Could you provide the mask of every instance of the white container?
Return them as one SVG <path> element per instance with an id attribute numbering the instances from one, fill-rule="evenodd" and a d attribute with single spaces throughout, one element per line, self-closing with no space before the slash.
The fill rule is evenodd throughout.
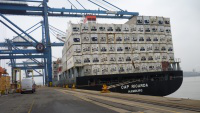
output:
<path id="1" fill-rule="evenodd" d="M 148 72 L 148 64 L 146 63 L 141 63 L 141 67 L 140 65 L 141 69 L 140 68 L 141 72 Z"/>
<path id="2" fill-rule="evenodd" d="M 90 52 L 91 48 L 91 45 L 89 44 L 82 44 L 82 54 L 91 54 L 91 50 Z"/>
<path id="3" fill-rule="evenodd" d="M 88 33 L 89 31 L 89 27 L 88 23 L 82 23 L 81 26 L 81 33 Z"/>
<path id="4" fill-rule="evenodd" d="M 92 73 L 92 66 L 88 65 L 86 66 L 84 66 L 83 69 L 84 76 L 90 76 Z"/>
<path id="5" fill-rule="evenodd" d="M 151 23 L 149 24 L 156 25 L 158 24 L 157 19 L 157 17 L 155 16 L 150 16 L 150 21 Z"/>
<path id="6" fill-rule="evenodd" d="M 105 24 L 98 24 L 98 32 L 101 33 L 106 33 L 106 29 L 107 25 Z"/>
<path id="7" fill-rule="evenodd" d="M 138 54 L 133 54 L 132 59 L 133 62 L 136 63 L 140 62 L 140 55 Z"/>
<path id="8" fill-rule="evenodd" d="M 67 61 L 63 62 L 62 63 L 62 72 L 66 71 L 67 69 Z"/>
<path id="9" fill-rule="evenodd" d="M 90 35 L 88 34 L 82 34 L 81 36 L 81 40 L 83 44 L 86 43 L 90 43 Z"/>
<path id="10" fill-rule="evenodd" d="M 157 71 L 161 71 L 162 69 L 162 67 L 161 63 L 155 63 L 155 70 Z"/>
<path id="11" fill-rule="evenodd" d="M 137 25 L 131 24 L 130 27 L 130 32 L 133 33 L 137 33 Z"/>
<path id="12" fill-rule="evenodd" d="M 160 42 L 159 35 L 152 35 L 153 41 L 153 43 L 159 43 Z"/>
<path id="13" fill-rule="evenodd" d="M 123 54 L 117 54 L 116 59 L 117 57 L 117 63 L 125 63 L 125 55 Z"/>
<path id="14" fill-rule="evenodd" d="M 147 62 L 148 61 L 147 57 L 148 58 L 147 54 L 143 53 L 141 54 L 140 55 L 140 61 L 143 62 Z"/>
<path id="15" fill-rule="evenodd" d="M 138 38 L 137 34 L 130 34 L 130 41 L 131 39 L 130 43 L 138 43 Z"/>
<path id="16" fill-rule="evenodd" d="M 125 63 L 132 63 L 132 54 L 125 54 L 124 61 L 125 59 Z"/>
<path id="17" fill-rule="evenodd" d="M 164 25 L 166 26 L 170 26 L 170 18 L 164 18 Z"/>
<path id="18" fill-rule="evenodd" d="M 153 25 L 151 27 L 151 33 L 155 34 L 158 33 L 158 29 L 157 26 Z"/>
<path id="19" fill-rule="evenodd" d="M 148 16 L 143 16 L 143 18 L 144 24 L 148 24 L 146 25 L 150 24 L 150 17 Z"/>
<path id="20" fill-rule="evenodd" d="M 98 24 L 94 23 L 89 23 L 89 32 L 92 33 L 97 33 L 98 31 Z"/>
<path id="21" fill-rule="evenodd" d="M 125 73 L 133 73 L 133 65 L 131 64 L 125 64 Z"/>
<path id="22" fill-rule="evenodd" d="M 153 44 L 146 44 L 146 52 L 153 52 L 154 48 L 153 49 Z"/>
<path id="23" fill-rule="evenodd" d="M 123 37 L 124 41 L 122 42 L 126 43 L 130 43 L 131 39 L 129 34 L 123 34 Z"/>
<path id="24" fill-rule="evenodd" d="M 125 64 L 118 64 L 118 73 L 125 73 Z"/>
<path id="25" fill-rule="evenodd" d="M 99 34 L 98 38 L 99 36 L 99 43 L 107 43 L 107 35 L 105 34 Z"/>
<path id="26" fill-rule="evenodd" d="M 168 54 L 166 53 L 161 53 L 161 60 L 162 62 L 170 60 L 168 58 Z"/>
<path id="27" fill-rule="evenodd" d="M 118 72 L 118 68 L 117 64 L 111 64 L 113 65 L 109 65 L 109 70 L 110 74 L 117 74 Z"/>
<path id="28" fill-rule="evenodd" d="M 75 55 L 82 55 L 82 50 L 81 52 L 82 48 L 81 50 L 81 45 L 73 45 L 71 46 L 72 52 L 72 54 Z"/>
<path id="29" fill-rule="evenodd" d="M 139 34 L 138 37 L 138 42 L 141 43 L 145 43 L 145 36 L 143 34 Z"/>
<path id="30" fill-rule="evenodd" d="M 124 53 L 124 45 L 122 44 L 117 44 L 116 47 L 116 53 Z"/>
<path id="31" fill-rule="evenodd" d="M 152 72 L 155 71 L 155 63 L 148 63 L 148 71 Z"/>
<path id="32" fill-rule="evenodd" d="M 139 51 L 142 53 L 146 52 L 147 48 L 146 50 L 146 44 L 140 44 L 139 47 Z"/>
<path id="33" fill-rule="evenodd" d="M 78 33 L 79 34 L 81 30 L 80 29 L 80 24 L 78 24 L 68 23 L 68 36 L 72 35 L 73 34 L 77 34 Z"/>
<path id="34" fill-rule="evenodd" d="M 170 54 L 168 54 L 168 61 L 170 62 L 174 62 L 174 54 L 172 53 Z"/>
<path id="35" fill-rule="evenodd" d="M 172 44 L 172 36 L 166 36 L 167 42 L 167 44 Z"/>
<path id="36" fill-rule="evenodd" d="M 165 34 L 165 30 L 164 26 L 158 26 L 158 34 Z"/>
<path id="37" fill-rule="evenodd" d="M 92 75 L 102 75 L 102 72 L 101 65 L 92 65 Z"/>
<path id="38" fill-rule="evenodd" d="M 107 54 L 98 55 L 100 56 L 100 64 L 107 64 L 109 61 L 109 56 Z"/>
<path id="39" fill-rule="evenodd" d="M 152 53 L 148 53 L 148 57 L 147 58 L 148 62 L 154 62 L 154 54 Z"/>
<path id="40" fill-rule="evenodd" d="M 92 64 L 100 64 L 100 55 L 92 55 Z"/>
<path id="41" fill-rule="evenodd" d="M 99 44 L 91 44 L 91 54 L 99 54 L 100 52 L 99 48 Z"/>
<path id="42" fill-rule="evenodd" d="M 82 62 L 84 62 L 81 64 L 86 65 L 93 63 L 92 62 L 92 58 L 91 57 L 93 56 L 89 55 L 84 55 L 82 56 L 83 58 Z"/>
<path id="43" fill-rule="evenodd" d="M 67 42 L 68 44 L 68 48 L 72 45 L 77 44 L 81 44 L 81 36 L 78 34 L 74 34 L 70 36 Z"/>
<path id="44" fill-rule="evenodd" d="M 145 35 L 145 39 L 146 43 L 149 43 L 147 44 L 152 43 L 153 43 L 152 35 Z"/>
<path id="45" fill-rule="evenodd" d="M 116 54 L 109 54 L 109 59 L 108 60 L 109 64 L 115 64 L 116 62 Z"/>
<path id="46" fill-rule="evenodd" d="M 102 65 L 101 67 L 102 71 L 102 75 L 105 75 L 110 74 L 109 71 L 109 65 Z"/>
<path id="47" fill-rule="evenodd" d="M 114 43 L 115 41 L 115 35 L 113 34 L 107 34 L 107 42 L 110 43 Z"/>
<path id="48" fill-rule="evenodd" d="M 150 33 L 152 32 L 151 29 L 150 25 L 144 25 L 144 27 L 145 33 L 151 34 Z"/>
<path id="49" fill-rule="evenodd" d="M 165 35 L 171 35 L 171 27 L 165 27 Z"/>
<path id="50" fill-rule="evenodd" d="M 167 53 L 174 53 L 173 50 L 173 46 L 174 45 L 170 44 L 168 45 L 167 46 Z"/>
<path id="51" fill-rule="evenodd" d="M 156 52 L 160 52 L 160 45 L 158 44 L 153 44 L 153 49 L 154 47 L 153 51 Z"/>
<path id="52" fill-rule="evenodd" d="M 132 52 L 135 53 L 139 53 L 139 44 L 132 44 Z"/>
<path id="53" fill-rule="evenodd" d="M 144 33 L 144 26 L 142 25 L 137 25 L 137 33 Z"/>
<path id="54" fill-rule="evenodd" d="M 108 44 L 100 44 L 100 53 L 108 53 Z"/>
<path id="55" fill-rule="evenodd" d="M 137 16 L 137 25 L 143 25 L 144 24 L 143 19 L 143 17 L 141 16 Z"/>
<path id="56" fill-rule="evenodd" d="M 160 44 L 160 51 L 162 52 L 166 52 L 167 50 L 167 48 L 166 44 Z"/>
<path id="57" fill-rule="evenodd" d="M 165 44 L 167 40 L 165 36 L 166 35 L 159 35 L 160 43 L 164 43 Z"/>
<path id="58" fill-rule="evenodd" d="M 91 40 L 90 38 L 91 42 L 92 43 L 98 43 L 98 34 L 91 34 L 90 36 Z"/>
<path id="59" fill-rule="evenodd" d="M 164 25 L 164 21 L 163 17 L 157 17 L 158 26 L 159 25 Z"/>
<path id="60" fill-rule="evenodd" d="M 122 32 L 122 25 L 120 24 L 114 24 L 115 32 L 119 32 L 117 33 Z"/>
<path id="61" fill-rule="evenodd" d="M 140 72 L 141 65 L 139 64 L 141 63 L 134 63 L 132 64 L 133 66 L 133 72 L 138 73 L 136 72 Z"/>
<path id="62" fill-rule="evenodd" d="M 123 43 L 123 39 L 124 41 L 123 37 L 124 38 L 122 34 L 115 34 L 115 43 Z"/>
<path id="63" fill-rule="evenodd" d="M 114 24 L 107 24 L 106 31 L 107 33 L 111 33 L 115 32 L 115 29 Z"/>
<path id="64" fill-rule="evenodd" d="M 159 53 L 154 53 L 154 61 L 156 62 L 160 62 L 161 60 L 161 54 Z"/>
<path id="65" fill-rule="evenodd" d="M 122 27 L 122 32 L 125 33 L 131 32 L 130 31 L 129 32 L 130 28 L 128 24 L 123 24 Z"/>
<path id="66" fill-rule="evenodd" d="M 80 66 L 82 66 L 82 56 L 74 56 L 70 58 L 67 62 L 67 69 L 69 69 L 73 67 Z"/>
<path id="67" fill-rule="evenodd" d="M 132 49 L 131 44 L 124 44 L 124 53 L 132 53 Z"/>
<path id="68" fill-rule="evenodd" d="M 114 44 L 109 44 L 108 47 L 108 53 L 116 53 L 116 45 Z"/>

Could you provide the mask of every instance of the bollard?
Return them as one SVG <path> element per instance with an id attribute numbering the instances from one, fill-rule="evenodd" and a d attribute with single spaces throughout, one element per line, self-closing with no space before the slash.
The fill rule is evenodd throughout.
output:
<path id="1" fill-rule="evenodd" d="M 109 92 L 108 88 L 106 84 L 103 84 L 102 90 L 101 93 L 109 93 L 110 91 Z"/>
<path id="2" fill-rule="evenodd" d="M 72 89 L 76 89 L 75 84 L 73 84 L 72 87 Z"/>

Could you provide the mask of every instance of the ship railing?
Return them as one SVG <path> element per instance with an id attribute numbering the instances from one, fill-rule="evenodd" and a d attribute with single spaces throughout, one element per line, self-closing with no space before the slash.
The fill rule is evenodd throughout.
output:
<path id="1" fill-rule="evenodd" d="M 180 58 L 176 58 L 176 59 L 171 60 L 168 62 L 162 62 L 162 71 L 180 71 L 181 69 L 180 65 L 181 61 L 181 59 Z"/>

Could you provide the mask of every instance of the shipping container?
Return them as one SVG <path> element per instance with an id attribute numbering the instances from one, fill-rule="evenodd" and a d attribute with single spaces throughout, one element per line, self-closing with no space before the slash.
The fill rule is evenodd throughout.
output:
<path id="1" fill-rule="evenodd" d="M 88 33 L 89 31 L 89 27 L 88 23 L 82 23 L 81 26 L 81 33 Z"/>
<path id="2" fill-rule="evenodd" d="M 90 63 L 95 64 L 100 64 L 100 55 L 96 54 L 94 55 L 92 55 L 92 62 Z"/>
<path id="3" fill-rule="evenodd" d="M 166 26 L 170 26 L 170 18 L 164 18 L 164 25 Z"/>
<path id="4" fill-rule="evenodd" d="M 111 64 L 113 65 L 109 65 L 109 70 L 110 74 L 117 74 L 118 72 L 118 65 L 116 64 Z"/>
<path id="5" fill-rule="evenodd" d="M 168 55 L 168 61 L 170 62 L 174 62 L 175 58 L 174 60 L 174 55 L 175 54 L 171 53 L 169 54 Z"/>
<path id="6" fill-rule="evenodd" d="M 160 35 L 165 34 L 165 30 L 164 26 L 158 26 L 158 34 L 162 34 Z"/>
<path id="7" fill-rule="evenodd" d="M 126 43 L 130 43 L 131 39 L 129 34 L 123 34 L 123 37 L 124 41 L 122 42 Z"/>
<path id="8" fill-rule="evenodd" d="M 82 44 L 82 54 L 91 54 L 91 45 L 89 44 Z"/>
<path id="9" fill-rule="evenodd" d="M 124 56 L 125 60 L 125 63 L 132 63 L 132 56 L 134 55 L 130 54 L 125 54 L 125 58 Z"/>
<path id="10" fill-rule="evenodd" d="M 169 53 L 173 53 L 173 46 L 174 45 L 170 44 L 168 45 L 167 46 L 167 52 Z"/>
<path id="11" fill-rule="evenodd" d="M 91 43 L 90 39 L 91 39 L 89 34 L 81 34 L 81 38 L 82 44 L 87 43 Z"/>
<path id="12" fill-rule="evenodd" d="M 100 50 L 99 44 L 91 44 L 91 54 L 99 54 L 100 52 L 100 51 L 99 48 Z"/>
<path id="13" fill-rule="evenodd" d="M 108 53 L 108 44 L 100 44 L 100 53 Z"/>
<path id="14" fill-rule="evenodd" d="M 146 51 L 149 52 L 153 52 L 154 51 L 153 46 L 153 44 L 146 44 Z"/>
<path id="15" fill-rule="evenodd" d="M 108 54 L 109 58 L 108 60 L 109 64 L 115 64 L 116 62 L 116 58 L 117 54 L 110 54 L 109 55 Z"/>
<path id="16" fill-rule="evenodd" d="M 131 44 L 124 44 L 124 53 L 132 53 L 132 49 Z"/>
<path id="17" fill-rule="evenodd" d="M 81 44 L 81 38 L 80 34 L 75 34 L 71 35 L 67 41 L 68 48 L 72 46 L 71 45 L 77 44 Z"/>
<path id="18" fill-rule="evenodd" d="M 116 53 L 116 45 L 114 44 L 109 44 L 108 47 L 108 53 Z"/>
<path id="19" fill-rule="evenodd" d="M 154 50 L 153 48 L 154 52 L 160 52 L 160 44 L 153 44 L 153 45 Z"/>
<path id="20" fill-rule="evenodd" d="M 155 71 L 155 63 L 148 63 L 148 71 L 153 72 Z"/>
<path id="21" fill-rule="evenodd" d="M 155 34 L 159 31 L 158 30 L 157 26 L 153 25 L 151 25 L 151 31 L 154 35 Z"/>
<path id="22" fill-rule="evenodd" d="M 114 24 L 115 32 L 119 32 L 117 33 L 122 32 L 122 25 L 120 24 Z"/>
<path id="23" fill-rule="evenodd" d="M 117 57 L 117 63 L 125 63 L 125 54 L 117 54 L 116 59 Z"/>
<path id="24" fill-rule="evenodd" d="M 98 43 L 98 34 L 91 34 L 90 36 L 91 40 L 90 38 L 91 42 L 92 43 Z"/>
<path id="25" fill-rule="evenodd" d="M 101 65 L 92 65 L 92 75 L 102 75 L 102 72 Z"/>
<path id="26" fill-rule="evenodd" d="M 125 73 L 133 73 L 133 65 L 131 64 L 125 64 Z"/>
<path id="27" fill-rule="evenodd" d="M 110 74 L 109 71 L 109 65 L 102 65 L 101 67 L 102 71 L 102 75 Z"/>
<path id="28" fill-rule="evenodd" d="M 90 76 L 92 73 L 92 66 L 88 65 L 86 66 L 84 66 L 83 69 L 84 76 Z"/>
<path id="29" fill-rule="evenodd" d="M 137 25 L 137 33 L 144 33 L 144 26 L 142 25 Z"/>
<path id="30" fill-rule="evenodd" d="M 89 32 L 92 33 L 98 33 L 98 24 L 94 23 L 89 23 Z"/>
<path id="31" fill-rule="evenodd" d="M 155 70 L 158 71 L 162 71 L 162 67 L 161 63 L 155 63 Z"/>
<path id="32" fill-rule="evenodd" d="M 162 52 L 166 52 L 167 50 L 167 48 L 166 44 L 160 44 L 160 51 Z"/>
<path id="33" fill-rule="evenodd" d="M 92 63 L 92 56 L 90 55 L 85 55 L 81 56 L 83 57 L 82 63 L 83 62 L 82 64 L 84 65 L 88 65 Z"/>
<path id="34" fill-rule="evenodd" d="M 146 52 L 146 44 L 141 44 L 140 43 L 139 48 L 140 53 L 142 53 Z"/>
<path id="35" fill-rule="evenodd" d="M 145 35 L 145 39 L 146 43 L 149 43 L 147 44 L 152 43 L 153 43 L 152 35 Z"/>
<path id="36" fill-rule="evenodd" d="M 109 63 L 109 57 L 108 59 L 109 55 L 105 54 L 102 54 L 98 56 L 100 56 L 100 64 L 105 64 Z"/>
<path id="37" fill-rule="evenodd" d="M 78 24 L 68 23 L 68 34 L 67 32 L 68 36 L 70 36 L 74 34 L 80 34 L 80 24 Z"/>
<path id="38" fill-rule="evenodd" d="M 106 31 L 108 33 L 114 33 L 115 31 L 115 29 L 114 24 L 107 24 Z"/>
<path id="39" fill-rule="evenodd" d="M 140 61 L 143 62 L 148 62 L 148 58 L 147 60 L 148 56 L 146 53 L 141 53 L 140 56 Z"/>
<path id="40" fill-rule="evenodd" d="M 141 72 L 148 72 L 148 64 L 146 63 L 141 63 L 141 64 L 140 68 Z"/>
<path id="41" fill-rule="evenodd" d="M 159 37 L 159 35 L 152 35 L 153 43 L 159 43 L 160 42 Z"/>
<path id="42" fill-rule="evenodd" d="M 162 43 L 166 44 L 167 39 L 166 39 L 165 35 L 159 35 L 160 43 Z"/>
<path id="43" fill-rule="evenodd" d="M 130 25 L 130 33 L 137 33 L 137 25 L 131 24 Z"/>
<path id="44" fill-rule="evenodd" d="M 157 25 L 158 24 L 157 19 L 157 17 L 155 16 L 150 16 L 150 19 L 151 25 Z"/>
<path id="45" fill-rule="evenodd" d="M 164 22 L 163 17 L 157 17 L 158 26 L 159 25 L 164 25 Z"/>
<path id="46" fill-rule="evenodd" d="M 141 63 L 132 63 L 133 67 L 133 72 L 136 72 L 134 73 L 139 72 L 140 72 L 141 65 L 139 64 Z"/>
<path id="47" fill-rule="evenodd" d="M 138 38 L 137 34 L 130 34 L 130 41 L 131 39 L 130 43 L 138 43 Z"/>
<path id="48" fill-rule="evenodd" d="M 124 53 L 124 45 L 122 44 L 117 44 L 116 47 L 116 53 Z"/>
<path id="49" fill-rule="evenodd" d="M 98 24 L 98 32 L 101 33 L 106 33 L 106 31 L 107 25 L 105 24 Z"/>
<path id="50" fill-rule="evenodd" d="M 137 16 L 137 25 L 143 25 L 144 24 L 143 19 L 143 17 L 141 16 Z"/>
<path id="51" fill-rule="evenodd" d="M 171 27 L 165 27 L 165 35 L 171 35 Z"/>
<path id="52" fill-rule="evenodd" d="M 167 42 L 167 44 L 172 44 L 172 36 L 166 36 Z"/>
<path id="53" fill-rule="evenodd" d="M 151 26 L 149 25 L 144 25 L 144 27 L 145 33 L 149 34 L 153 31 L 151 31 Z"/>
<path id="54" fill-rule="evenodd" d="M 145 35 L 144 34 L 140 34 L 136 36 L 138 36 L 138 42 L 141 43 L 145 43 L 146 42 L 145 39 Z"/>
<path id="55" fill-rule="evenodd" d="M 161 60 L 161 54 L 159 53 L 154 53 L 154 61 L 156 62 L 160 62 Z"/>
<path id="56" fill-rule="evenodd" d="M 118 64 L 118 73 L 125 73 L 125 64 Z"/>
<path id="57" fill-rule="evenodd" d="M 164 62 L 168 61 L 168 54 L 166 53 L 161 53 L 161 61 Z"/>
<path id="58" fill-rule="evenodd" d="M 154 54 L 152 53 L 148 53 L 148 59 L 147 57 L 148 62 L 154 62 Z"/>
<path id="59" fill-rule="evenodd" d="M 107 42 L 110 43 L 115 43 L 115 34 L 107 34 Z"/>
<path id="60" fill-rule="evenodd" d="M 115 34 L 115 43 L 123 43 L 124 39 L 122 38 L 124 38 L 122 34 Z"/>
<path id="61" fill-rule="evenodd" d="M 148 24 L 150 24 L 150 17 L 148 16 L 143 16 L 143 20 L 145 25 Z"/>
<path id="62" fill-rule="evenodd" d="M 135 53 L 139 53 L 139 44 L 132 44 L 132 52 Z"/>
<path id="63" fill-rule="evenodd" d="M 133 62 L 136 63 L 140 62 L 140 54 L 133 54 L 132 59 Z"/>
<path id="64" fill-rule="evenodd" d="M 82 66 L 82 56 L 72 56 L 67 62 L 67 69 L 71 69 L 72 67 L 81 66 Z"/>
<path id="65" fill-rule="evenodd" d="M 98 38 L 99 36 L 99 43 L 107 43 L 107 34 L 99 34 Z"/>
<path id="66" fill-rule="evenodd" d="M 122 27 L 122 31 L 123 33 L 127 33 L 130 32 L 130 28 L 128 24 L 123 24 Z"/>

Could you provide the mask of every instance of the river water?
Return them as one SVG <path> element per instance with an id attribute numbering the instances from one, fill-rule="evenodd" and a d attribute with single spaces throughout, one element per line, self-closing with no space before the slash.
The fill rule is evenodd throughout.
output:
<path id="1" fill-rule="evenodd" d="M 166 96 L 168 97 L 183 98 L 198 100 L 200 100 L 200 76 L 196 77 L 184 77 L 183 80 L 182 86 L 175 92 L 173 94 Z"/>

